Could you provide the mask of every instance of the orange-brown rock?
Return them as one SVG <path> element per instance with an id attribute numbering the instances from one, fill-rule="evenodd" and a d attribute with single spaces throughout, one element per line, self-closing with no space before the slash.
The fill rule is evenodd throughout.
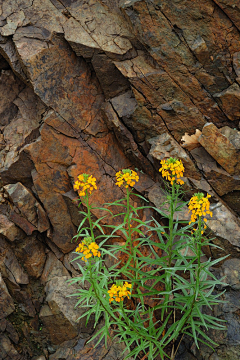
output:
<path id="1" fill-rule="evenodd" d="M 219 129 L 212 123 L 207 123 L 203 128 L 202 133 L 199 139 L 200 144 L 204 147 L 207 151 L 229 174 L 234 175 L 240 175 L 240 132 L 230 129 L 225 128 Z"/>
<path id="2" fill-rule="evenodd" d="M 13 241 L 18 240 L 23 238 L 23 234 L 21 230 L 11 221 L 9 219 L 6 215 L 0 213 L 0 233 L 5 236 L 8 240 Z"/>
<path id="3" fill-rule="evenodd" d="M 240 116 L 240 89 L 239 85 L 235 83 L 226 89 L 219 93 L 214 94 L 214 96 L 219 102 L 223 110 L 227 115 L 230 120 L 238 120 Z"/>

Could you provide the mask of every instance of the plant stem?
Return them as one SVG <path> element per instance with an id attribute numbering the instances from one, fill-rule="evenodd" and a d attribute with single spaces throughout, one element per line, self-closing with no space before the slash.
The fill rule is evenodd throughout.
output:
<path id="1" fill-rule="evenodd" d="M 133 267 L 135 270 L 136 266 L 136 257 L 135 252 L 132 241 L 132 237 L 131 222 L 131 218 L 130 199 L 131 189 L 130 191 L 128 187 L 127 190 L 127 198 L 126 196 L 127 204 L 127 214 L 126 212 L 127 220 L 127 244 L 129 243 L 131 262 L 132 263 L 133 261 Z M 136 281 L 137 277 L 136 271 L 133 271 L 134 278 Z M 135 284 L 134 285 L 135 287 Z"/>
<path id="2" fill-rule="evenodd" d="M 128 316 L 126 315 L 124 310 L 123 303 L 120 305 L 122 312 L 122 316 L 127 324 L 127 326 L 135 332 L 138 336 L 138 337 L 143 338 L 144 342 L 147 338 L 148 341 L 154 343 L 156 346 L 157 344 L 157 339 L 156 341 L 150 337 L 149 338 L 145 335 L 142 335 L 135 327 L 131 326 Z M 103 303 L 101 298 L 98 294 L 96 289 L 94 281 L 95 281 L 92 277 L 92 272 L 90 269 L 90 283 L 92 284 L 95 295 L 98 300 L 103 308 L 106 312 L 112 318 L 119 324 L 119 319 L 118 317 L 113 314 L 115 313 L 110 312 L 107 308 Z"/>
<path id="3" fill-rule="evenodd" d="M 175 208 L 175 183 L 173 183 L 172 187 L 172 191 L 170 205 L 170 211 L 169 228 L 169 242 L 170 242 L 168 254 L 168 267 L 170 267 L 171 266 L 172 258 L 173 237 L 173 226 L 174 222 L 173 220 Z"/>
<path id="4" fill-rule="evenodd" d="M 127 232 L 128 234 L 127 239 L 127 243 L 129 243 L 130 247 L 130 253 L 133 258 L 133 250 L 131 235 L 131 228 L 130 224 L 131 226 L 130 214 L 131 210 L 130 212 L 130 192 L 128 187 L 127 189 L 127 198 L 126 196 L 127 202 L 127 215 L 126 213 L 127 219 Z"/>
<path id="5" fill-rule="evenodd" d="M 199 291 L 200 276 L 201 268 L 201 253 L 202 255 L 201 246 L 201 242 L 202 232 L 201 234 L 202 228 L 202 220 L 201 216 L 199 216 L 198 223 L 198 227 L 196 237 L 196 244 L 197 260 L 196 279 L 196 283 L 195 292 L 192 304 L 191 305 L 191 311 L 187 318 L 182 326 L 182 330 L 184 327 L 191 315 L 194 307 L 194 305 L 197 300 L 198 295 Z M 185 334 L 183 334 L 173 355 L 173 359 L 172 357 L 171 360 L 174 360 L 180 345 L 183 339 L 184 335 Z"/>
<path id="6" fill-rule="evenodd" d="M 174 235 L 173 229 L 174 225 L 174 214 L 176 206 L 175 204 L 176 200 L 175 191 L 175 183 L 174 181 L 171 190 L 170 208 L 169 227 L 169 238 L 168 243 L 169 243 L 168 247 L 166 251 L 168 255 L 167 267 L 169 268 L 171 267 L 172 259 L 172 254 Z M 166 278 L 165 283 L 167 293 L 168 292 L 172 290 L 172 272 L 168 270 L 166 270 Z M 162 310 L 161 319 L 163 322 L 163 318 L 165 311 L 166 307 L 167 308 L 167 304 L 169 300 L 169 294 L 165 294 L 165 300 L 164 302 L 166 305 Z"/>
<path id="7" fill-rule="evenodd" d="M 89 202 L 89 195 L 87 190 L 86 193 L 86 197 L 85 195 L 86 203 L 87 211 L 87 215 L 89 223 L 89 226 L 91 234 L 92 241 L 94 241 L 93 225 L 92 222 L 90 207 Z"/>
<path id="8" fill-rule="evenodd" d="M 201 239 L 202 235 L 201 230 L 202 232 L 202 220 L 201 216 L 199 216 L 198 223 L 198 227 L 196 237 L 196 246 L 197 258 L 198 264 L 196 272 L 196 290 L 197 288 L 196 294 L 196 299 L 198 295 L 198 290 L 200 281 L 201 265 L 201 252 L 202 254 L 201 247 Z"/>

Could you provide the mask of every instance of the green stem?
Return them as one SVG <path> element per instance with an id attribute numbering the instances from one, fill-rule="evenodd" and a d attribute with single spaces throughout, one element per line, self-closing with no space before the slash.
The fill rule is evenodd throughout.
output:
<path id="1" fill-rule="evenodd" d="M 200 282 L 201 264 L 201 253 L 202 255 L 201 247 L 202 229 L 202 218 L 203 217 L 199 216 L 198 221 L 198 227 L 196 237 L 196 246 L 197 258 L 198 264 L 196 272 L 196 298 L 198 295 L 198 290 Z"/>
<path id="2" fill-rule="evenodd" d="M 173 183 L 172 188 L 171 200 L 170 205 L 170 211 L 169 228 L 169 238 L 170 244 L 168 254 L 168 267 L 170 267 L 171 266 L 172 258 L 173 238 L 174 240 L 173 232 L 174 218 L 173 220 L 175 209 L 175 183 Z"/>
<path id="3" fill-rule="evenodd" d="M 125 313 L 123 305 L 123 303 L 121 303 L 120 306 L 122 311 L 122 315 L 128 328 L 132 329 L 137 335 L 145 341 L 146 339 L 150 342 L 155 343 L 153 344 L 157 345 L 157 339 L 156 341 L 150 337 L 143 335 L 134 327 L 130 325 L 130 322 L 128 317 Z M 90 269 L 90 283 L 92 284 L 95 295 L 98 300 L 105 311 L 105 312 L 119 324 L 119 319 L 118 317 L 114 315 L 114 313 L 109 311 L 105 305 L 104 305 L 100 296 L 99 296 L 95 286 L 95 281 L 92 277 L 92 272 Z"/>
<path id="4" fill-rule="evenodd" d="M 127 198 L 126 196 L 127 202 L 127 232 L 128 236 L 127 234 L 127 243 L 131 244 L 130 245 L 130 253 L 133 258 L 133 250 L 131 235 L 131 229 L 130 224 L 131 226 L 130 214 L 131 210 L 130 212 L 130 192 L 128 187 L 127 190 Z"/>
<path id="5" fill-rule="evenodd" d="M 171 196 L 170 203 L 170 208 L 169 229 L 169 244 L 168 249 L 166 249 L 168 256 L 167 267 L 169 268 L 171 267 L 172 259 L 172 254 L 174 235 L 174 230 L 173 232 L 174 224 L 174 214 L 176 206 L 176 198 L 177 192 L 175 195 L 175 181 L 172 186 Z M 166 291 L 169 292 L 172 290 L 172 271 L 166 270 L 166 279 L 165 283 Z M 169 296 L 170 295 L 166 294 L 164 303 L 167 304 L 169 300 Z M 167 306 L 162 309 L 162 314 L 161 316 L 163 321 L 164 314 Z"/>
<path id="6" fill-rule="evenodd" d="M 87 190 L 86 192 L 86 197 L 85 195 L 86 203 L 87 211 L 87 215 L 89 223 L 89 225 L 92 241 L 94 241 L 94 237 L 93 226 L 91 215 L 89 200 L 89 195 Z"/>

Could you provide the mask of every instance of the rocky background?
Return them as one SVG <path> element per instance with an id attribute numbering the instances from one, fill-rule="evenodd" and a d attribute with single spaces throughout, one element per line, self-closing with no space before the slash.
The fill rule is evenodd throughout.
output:
<path id="1" fill-rule="evenodd" d="M 65 281 L 79 274 L 72 253 L 77 244 L 71 241 L 80 220 L 72 185 L 78 174 L 84 172 L 95 175 L 99 187 L 94 197 L 94 203 L 101 205 L 121 197 L 123 192 L 114 185 L 114 172 L 127 167 L 138 169 L 140 180 L 135 189 L 158 207 L 164 199 L 161 177 L 158 172 L 160 159 L 171 156 L 181 158 L 185 167 L 185 188 L 191 193 L 197 190 L 206 191 L 211 194 L 213 216 L 208 222 L 209 236 L 215 236 L 214 243 L 222 247 L 211 252 L 206 248 L 206 255 L 217 258 L 227 254 L 231 255 L 216 271 L 218 276 L 225 276 L 229 284 L 225 297 L 229 303 L 214 310 L 214 314 L 227 320 L 227 330 L 210 335 L 220 344 L 214 351 L 204 346 L 199 350 L 186 341 L 179 351 L 178 360 L 239 360 L 240 348 L 240 133 L 240 4 L 238 0 L 122 0 L 0 0 L 0 226 L 0 359 L 9 360 L 61 360 L 121 360 L 122 346 L 109 340 L 107 350 L 102 343 L 94 350 L 92 342 L 86 346 L 86 341 L 94 330 L 90 322 L 86 329 L 84 321 L 77 321 L 84 309 L 73 309 L 76 299 L 66 297 L 76 290 Z M 181 217 L 187 220 L 188 212 L 182 211 Z M 94 216 L 99 217 L 102 213 L 95 211 Z"/>

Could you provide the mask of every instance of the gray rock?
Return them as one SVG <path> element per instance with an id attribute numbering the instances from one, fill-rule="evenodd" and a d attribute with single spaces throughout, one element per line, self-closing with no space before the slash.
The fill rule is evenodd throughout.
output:
<path id="1" fill-rule="evenodd" d="M 138 105 L 136 100 L 132 92 L 133 91 L 127 91 L 127 92 L 123 94 L 113 98 L 110 101 L 113 107 L 117 113 L 119 117 L 122 117 L 129 116 L 134 112 Z"/>
<path id="2" fill-rule="evenodd" d="M 45 290 L 47 294 L 46 301 L 48 304 L 42 308 L 39 316 L 48 330 L 52 344 L 59 344 L 67 340 L 75 338 L 80 332 L 89 333 L 93 332 L 93 322 L 90 320 L 87 326 L 85 326 L 86 318 L 78 320 L 81 315 L 83 315 L 86 310 L 80 307 L 75 308 L 77 297 L 68 297 L 77 292 L 77 286 L 72 285 L 70 286 L 67 282 L 69 276 L 53 277 L 46 285 Z"/>

